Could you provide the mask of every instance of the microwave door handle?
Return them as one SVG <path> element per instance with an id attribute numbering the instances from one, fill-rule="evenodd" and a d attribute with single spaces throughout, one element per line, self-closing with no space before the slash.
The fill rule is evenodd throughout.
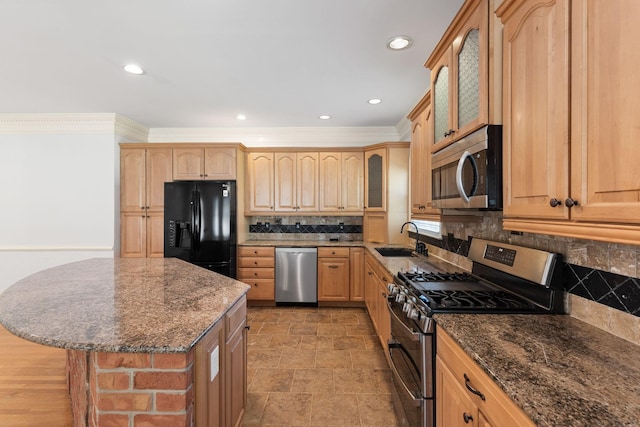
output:
<path id="1" fill-rule="evenodd" d="M 462 180 L 462 174 L 464 166 L 464 162 L 465 162 L 467 158 L 471 156 L 471 154 L 469 151 L 465 151 L 460 158 L 457 166 L 456 177 L 456 182 L 457 188 L 461 198 L 467 203 L 470 203 L 470 198 L 466 194 Z"/>

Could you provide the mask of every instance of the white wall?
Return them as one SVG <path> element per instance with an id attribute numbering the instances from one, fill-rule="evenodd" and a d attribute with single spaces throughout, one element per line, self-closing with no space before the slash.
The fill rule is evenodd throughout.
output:
<path id="1" fill-rule="evenodd" d="M 30 274 L 55 265 L 95 257 L 114 257 L 115 215 L 116 152 L 114 136 L 112 132 L 93 134 L 34 134 L 0 135 L 0 225 L 0 292 L 18 280 Z"/>

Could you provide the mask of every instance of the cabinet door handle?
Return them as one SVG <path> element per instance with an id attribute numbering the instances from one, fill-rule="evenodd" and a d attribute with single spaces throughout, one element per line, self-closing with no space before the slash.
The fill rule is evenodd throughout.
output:
<path id="1" fill-rule="evenodd" d="M 339 268 L 339 266 L 337 265 L 328 265 L 328 267 L 334 269 Z"/>
<path id="2" fill-rule="evenodd" d="M 483 393 L 482 393 L 473 387 L 471 386 L 469 377 L 468 377 L 466 373 L 463 374 L 464 377 L 465 383 L 466 388 L 472 393 L 480 397 L 482 399 L 481 400 L 485 401 L 486 399 Z"/>
<path id="3" fill-rule="evenodd" d="M 551 198 L 553 199 L 550 199 L 549 203 L 551 207 L 557 207 L 562 205 L 562 202 L 556 198 Z"/>
<path id="4" fill-rule="evenodd" d="M 463 419 L 466 424 L 470 423 L 469 422 L 473 421 L 473 417 L 465 412 L 463 415 Z"/>
<path id="5" fill-rule="evenodd" d="M 571 198 L 567 198 L 565 201 L 565 206 L 568 208 L 572 208 L 570 207 L 576 206 L 579 204 L 578 200 L 575 200 Z"/>

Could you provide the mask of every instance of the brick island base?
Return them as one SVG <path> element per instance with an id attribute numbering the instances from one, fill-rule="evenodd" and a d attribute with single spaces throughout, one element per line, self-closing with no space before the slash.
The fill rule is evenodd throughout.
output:
<path id="1" fill-rule="evenodd" d="M 114 353 L 67 350 L 67 374 L 75 427 L 143 427 L 154 426 L 189 427 L 193 425 L 194 417 L 194 349 L 187 353 Z"/>

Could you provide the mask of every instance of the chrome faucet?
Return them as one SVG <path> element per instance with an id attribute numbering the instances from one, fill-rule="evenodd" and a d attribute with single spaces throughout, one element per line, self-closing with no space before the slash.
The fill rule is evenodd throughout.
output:
<path id="1" fill-rule="evenodd" d="M 402 224 L 400 233 L 402 234 L 404 230 L 404 227 L 409 224 L 414 226 L 416 231 L 416 234 L 419 234 L 419 231 L 417 225 L 413 222 L 409 221 Z M 416 235 L 416 239 L 415 252 L 419 252 L 419 241 Z"/>

